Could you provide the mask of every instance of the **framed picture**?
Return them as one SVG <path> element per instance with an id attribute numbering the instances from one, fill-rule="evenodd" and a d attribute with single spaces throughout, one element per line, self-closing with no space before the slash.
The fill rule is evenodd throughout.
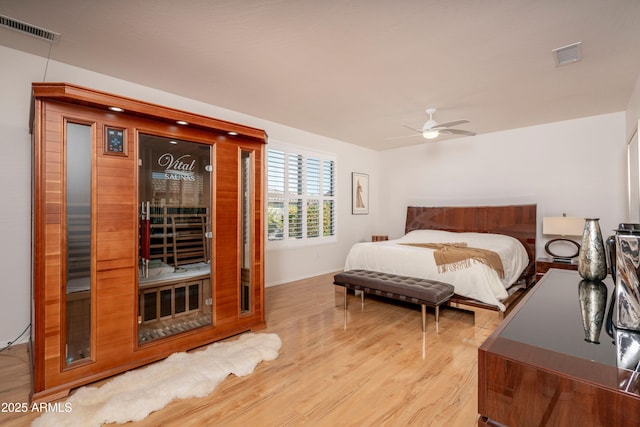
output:
<path id="1" fill-rule="evenodd" d="M 369 178 L 367 174 L 352 172 L 352 214 L 369 214 Z"/>
<path id="2" fill-rule="evenodd" d="M 104 153 L 111 155 L 128 156 L 126 133 L 125 129 L 106 126 L 105 125 L 104 145 Z"/>

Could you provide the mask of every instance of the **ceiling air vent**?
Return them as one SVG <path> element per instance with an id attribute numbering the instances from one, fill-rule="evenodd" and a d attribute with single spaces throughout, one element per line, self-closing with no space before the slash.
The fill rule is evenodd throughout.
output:
<path id="1" fill-rule="evenodd" d="M 582 53 L 581 46 L 582 42 L 578 42 L 559 48 L 552 50 L 557 66 L 560 66 L 576 62 L 582 59 Z"/>
<path id="2" fill-rule="evenodd" d="M 45 40 L 51 43 L 56 43 L 60 36 L 60 34 L 14 19 L 6 16 L 0 15 L 0 26 L 4 27 Z"/>

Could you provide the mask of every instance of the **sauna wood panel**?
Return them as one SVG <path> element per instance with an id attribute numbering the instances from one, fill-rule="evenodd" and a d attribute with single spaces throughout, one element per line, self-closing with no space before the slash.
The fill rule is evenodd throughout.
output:
<path id="1" fill-rule="evenodd" d="M 217 156 L 218 174 L 230 178 L 217 183 L 217 208 L 226 212 L 223 218 L 217 217 L 217 240 L 218 252 L 217 261 L 220 283 L 233 283 L 234 287 L 221 285 L 216 287 L 217 317 L 218 326 L 225 325 L 232 322 L 243 323 L 247 322 L 244 315 L 240 315 L 239 299 L 240 295 L 239 253 L 240 249 L 238 232 L 234 222 L 239 214 L 239 200 L 238 196 L 239 180 L 239 162 L 240 148 L 249 151 L 255 150 L 258 154 L 255 158 L 260 158 L 260 146 L 256 151 L 256 146 L 243 141 L 239 146 L 228 146 L 220 143 L 217 148 Z M 254 285 L 252 299 L 254 313 L 261 313 L 263 295 L 259 285 Z M 262 214 L 254 212 L 254 231 L 251 238 L 255 242 L 259 242 L 262 228 Z M 255 284 L 261 283 L 262 272 L 255 260 L 259 251 L 254 251 L 253 275 Z M 253 202 L 255 206 L 262 206 L 261 193 L 254 189 L 256 195 Z M 253 176 L 261 176 L 263 170 L 256 168 Z M 256 222 L 260 222 L 259 231 L 256 240 L 255 226 Z M 263 316 L 260 324 L 264 323 Z"/>

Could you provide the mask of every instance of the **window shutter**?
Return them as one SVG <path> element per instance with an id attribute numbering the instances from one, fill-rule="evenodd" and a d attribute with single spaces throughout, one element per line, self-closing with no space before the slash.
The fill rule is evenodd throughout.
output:
<path id="1" fill-rule="evenodd" d="M 267 150 L 267 160 L 268 164 L 267 171 L 268 200 L 267 207 L 267 216 L 268 220 L 267 231 L 268 240 L 282 240 L 284 236 L 285 219 L 284 206 L 285 174 L 285 152 L 273 150 Z"/>
<path id="2" fill-rule="evenodd" d="M 284 200 L 280 199 L 270 198 L 268 202 L 267 214 L 268 220 L 268 240 L 280 240 L 284 239 Z"/>
<path id="3" fill-rule="evenodd" d="M 267 160 L 268 164 L 267 181 L 268 179 L 268 194 L 284 194 L 285 186 L 285 153 L 280 151 L 272 150 L 268 150 Z"/>
<path id="4" fill-rule="evenodd" d="M 323 160 L 323 196 L 328 197 L 332 199 L 325 199 L 323 207 L 323 236 L 335 236 L 335 201 L 333 198 L 335 195 L 335 172 L 334 161 L 328 160 Z"/>
<path id="5" fill-rule="evenodd" d="M 335 196 L 334 183 L 334 162 L 325 160 L 323 163 L 323 192 L 324 196 Z"/>
<path id="6" fill-rule="evenodd" d="M 335 200 L 325 200 L 323 210 L 323 236 L 335 236 Z"/>
<path id="7" fill-rule="evenodd" d="M 336 236 L 335 220 L 336 216 L 335 187 L 335 161 L 320 157 L 309 156 L 284 150 L 269 148 L 267 152 L 267 215 L 268 219 L 267 236 L 268 241 L 304 240 Z"/>
<path id="8" fill-rule="evenodd" d="M 289 200 L 289 210 L 288 216 L 289 220 L 288 237 L 291 239 L 301 239 L 303 236 L 303 207 L 302 200 L 299 199 L 295 200 Z"/>
<path id="9" fill-rule="evenodd" d="M 294 154 L 289 154 L 288 167 L 288 190 L 289 194 L 298 195 L 303 195 L 303 165 L 302 156 Z"/>
<path id="10" fill-rule="evenodd" d="M 307 201 L 307 238 L 320 237 L 320 205 L 319 200 L 315 199 L 311 199 Z"/>
<path id="11" fill-rule="evenodd" d="M 320 196 L 321 176 L 320 163 L 320 159 L 311 158 L 307 158 L 307 171 L 306 175 L 307 179 L 307 194 L 310 196 Z"/>

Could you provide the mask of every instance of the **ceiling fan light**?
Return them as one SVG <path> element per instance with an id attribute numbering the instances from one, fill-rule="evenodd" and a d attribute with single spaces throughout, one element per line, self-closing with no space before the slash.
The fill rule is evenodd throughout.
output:
<path id="1" fill-rule="evenodd" d="M 439 131 L 437 130 L 426 130 L 428 131 L 424 131 L 422 134 L 425 139 L 434 139 L 438 137 L 439 135 Z"/>

